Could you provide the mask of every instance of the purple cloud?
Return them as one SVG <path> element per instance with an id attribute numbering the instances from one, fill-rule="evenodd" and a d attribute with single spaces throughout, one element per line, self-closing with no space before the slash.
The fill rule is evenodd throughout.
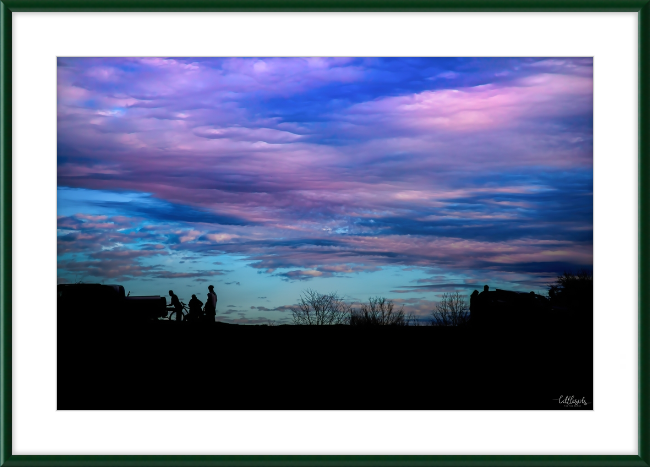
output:
<path id="1" fill-rule="evenodd" d="M 64 188 L 116 194 L 114 199 L 73 199 L 85 208 L 58 217 L 58 264 L 61 280 L 80 274 L 116 279 L 136 277 L 168 282 L 185 278 L 201 283 L 231 270 L 207 268 L 202 259 L 223 255 L 240 258 L 260 273 L 257 280 L 322 281 L 344 277 L 359 280 L 392 267 L 447 270 L 469 280 L 489 276 L 521 285 L 541 287 L 554 273 L 593 264 L 593 208 L 593 66 L 590 58 L 417 59 L 339 58 L 59 58 L 58 66 L 58 186 Z M 446 278 L 408 284 L 397 280 L 389 289 L 398 294 L 467 289 L 472 284 Z"/>

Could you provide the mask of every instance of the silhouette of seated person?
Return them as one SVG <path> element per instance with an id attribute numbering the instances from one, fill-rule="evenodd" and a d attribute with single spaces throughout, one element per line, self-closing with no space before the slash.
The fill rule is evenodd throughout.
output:
<path id="1" fill-rule="evenodd" d="M 201 319 L 203 303 L 198 299 L 194 293 L 189 303 L 189 313 L 188 318 L 193 321 L 197 321 Z"/>
<path id="2" fill-rule="evenodd" d="M 166 307 L 174 307 L 174 311 L 172 313 L 176 313 L 175 317 L 176 321 L 181 321 L 183 318 L 183 314 L 182 312 L 183 308 L 177 296 L 177 295 L 174 294 L 172 290 L 169 290 L 169 294 L 171 297 L 171 303 Z"/>

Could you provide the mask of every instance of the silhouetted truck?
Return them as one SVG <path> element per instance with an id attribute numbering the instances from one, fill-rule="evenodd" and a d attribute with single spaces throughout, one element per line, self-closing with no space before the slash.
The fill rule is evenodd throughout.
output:
<path id="1" fill-rule="evenodd" d="M 58 284 L 57 289 L 57 311 L 59 320 L 90 321 L 120 320 L 133 321 L 143 321 L 154 320 L 167 317 L 166 300 L 164 296 L 125 296 L 125 288 L 120 285 L 86 284 Z"/>

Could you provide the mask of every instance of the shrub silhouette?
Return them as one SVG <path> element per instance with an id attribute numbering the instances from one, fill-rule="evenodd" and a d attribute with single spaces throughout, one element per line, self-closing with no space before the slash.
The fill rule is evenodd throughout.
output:
<path id="1" fill-rule="evenodd" d="M 579 315 L 591 315 L 593 311 L 593 278 L 592 274 L 585 270 L 581 270 L 576 273 L 565 272 L 560 276 L 558 276 L 555 282 L 549 286 L 548 296 L 552 307 L 557 310 L 564 310 Z"/>
<path id="2" fill-rule="evenodd" d="M 351 310 L 349 324 L 355 326 L 401 326 L 418 325 L 412 314 L 405 314 L 402 308 L 395 310 L 394 303 L 382 297 L 371 297 L 367 304 L 362 304 L 360 309 Z"/>
<path id="3" fill-rule="evenodd" d="M 464 297 L 457 292 L 449 294 L 445 293 L 443 294 L 440 302 L 436 305 L 436 309 L 432 313 L 432 318 L 431 325 L 436 326 L 463 326 L 467 324 L 470 316 L 468 307 Z"/>
<path id="4" fill-rule="evenodd" d="M 302 292 L 298 305 L 292 308 L 293 325 L 329 325 L 346 324 L 349 322 L 350 308 L 336 293 L 322 294 L 310 289 Z"/>

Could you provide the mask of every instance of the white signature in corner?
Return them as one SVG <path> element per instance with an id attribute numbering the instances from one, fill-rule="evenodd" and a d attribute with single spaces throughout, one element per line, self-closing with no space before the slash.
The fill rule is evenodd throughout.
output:
<path id="1" fill-rule="evenodd" d="M 561 395 L 558 399 L 552 399 L 557 402 L 564 407 L 583 407 L 590 404 L 590 403 L 586 401 L 584 397 L 577 399 L 574 395 L 568 396 Z"/>

